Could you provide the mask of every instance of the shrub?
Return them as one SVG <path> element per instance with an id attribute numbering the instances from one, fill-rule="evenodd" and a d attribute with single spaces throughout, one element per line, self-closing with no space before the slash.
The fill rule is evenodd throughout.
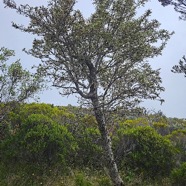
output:
<path id="1" fill-rule="evenodd" d="M 82 125 L 83 126 L 79 126 L 79 130 L 74 134 L 74 136 L 78 144 L 78 148 L 77 153 L 75 159 L 75 163 L 78 167 L 82 167 L 82 166 L 86 167 L 87 166 L 93 168 L 101 168 L 101 166 L 103 163 L 103 159 L 102 152 L 103 154 L 102 148 L 100 143 L 101 139 L 101 136 L 99 130 L 95 127 L 86 127 L 86 128 Z"/>
<path id="2" fill-rule="evenodd" d="M 98 182 L 99 186 L 112 186 L 111 180 L 107 177 L 102 177 L 102 178 L 98 180 Z"/>
<path id="3" fill-rule="evenodd" d="M 170 130 L 167 123 L 159 122 L 153 122 L 153 126 L 157 132 L 163 136 L 164 136 L 170 133 Z"/>
<path id="4" fill-rule="evenodd" d="M 133 128 L 124 130 L 119 128 L 118 133 L 118 138 L 114 140 L 115 148 L 115 155 L 118 162 L 122 169 L 126 167 L 130 169 L 147 175 L 152 178 L 169 174 L 174 164 L 174 156 L 176 151 L 169 140 L 163 137 L 156 132 L 153 128 L 149 127 L 144 127 L 141 126 Z"/>
<path id="5" fill-rule="evenodd" d="M 92 183 L 86 179 L 84 175 L 82 174 L 78 174 L 77 176 L 76 174 L 75 181 L 75 185 L 78 186 L 92 186 Z"/>
<path id="6" fill-rule="evenodd" d="M 148 122 L 147 118 L 137 118 L 135 119 L 130 119 L 123 121 L 119 122 L 120 128 L 125 129 L 136 127 L 141 126 L 148 126 Z"/>
<path id="7" fill-rule="evenodd" d="M 60 124 L 64 124 L 69 123 L 69 120 L 74 119 L 75 115 L 67 111 L 68 110 L 63 107 L 59 107 L 61 108 L 48 104 L 41 103 L 41 104 L 36 103 L 32 103 L 30 104 L 26 104 L 22 106 L 20 111 L 19 114 L 20 119 L 23 120 L 27 117 L 32 114 L 41 114 L 47 116 L 53 120 Z"/>
<path id="8" fill-rule="evenodd" d="M 186 130 L 183 130 L 179 129 L 174 131 L 169 135 L 167 135 L 167 138 L 170 139 L 170 140 L 175 147 L 179 149 L 180 153 L 179 151 L 179 154 L 177 154 L 177 163 L 178 165 L 181 164 L 181 163 L 186 161 Z"/>
<path id="9" fill-rule="evenodd" d="M 178 186 L 185 186 L 186 182 L 186 162 L 184 163 L 178 168 L 174 169 L 171 173 L 171 178 L 173 185 Z"/>
<path id="10" fill-rule="evenodd" d="M 25 161 L 39 163 L 44 163 L 51 164 L 55 163 L 59 161 L 65 163 L 69 155 L 77 146 L 77 145 L 71 133 L 67 129 L 66 127 L 58 124 L 53 121 L 48 117 L 41 114 L 31 114 L 25 121 L 21 126 L 20 130 L 14 135 L 10 138 L 4 141 L 3 147 L 7 152 L 6 154 L 8 158 L 15 158 L 21 161 L 23 160 Z M 12 149 L 8 148 L 10 147 L 15 147 Z"/>

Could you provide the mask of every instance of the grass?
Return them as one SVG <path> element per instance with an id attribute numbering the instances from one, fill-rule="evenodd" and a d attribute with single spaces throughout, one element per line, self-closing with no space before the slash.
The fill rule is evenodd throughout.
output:
<path id="1" fill-rule="evenodd" d="M 79 170 L 75 169 L 71 169 L 69 168 L 64 170 L 56 166 L 50 169 L 46 167 L 39 167 L 35 165 L 8 165 L 9 166 L 0 163 L 0 185 L 3 186 L 43 186 L 41 185 L 48 186 L 113 186 L 109 178 L 105 173 L 105 171 L 92 170 L 87 168 Z M 165 186 L 171 186 L 170 178 L 165 178 L 157 180 L 144 180 L 143 175 L 136 175 L 129 172 L 127 173 L 120 173 L 123 179 L 127 186 L 160 186 L 158 185 Z"/>

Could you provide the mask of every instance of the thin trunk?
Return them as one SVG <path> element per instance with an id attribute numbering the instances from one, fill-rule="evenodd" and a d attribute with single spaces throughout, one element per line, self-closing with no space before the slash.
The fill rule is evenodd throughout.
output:
<path id="1" fill-rule="evenodd" d="M 112 149 L 112 145 L 110 137 L 107 129 L 104 115 L 102 111 L 99 107 L 99 103 L 97 99 L 93 99 L 95 100 L 92 100 L 95 115 L 99 128 L 102 138 L 104 153 L 105 153 L 105 157 L 107 161 L 107 167 L 109 171 L 109 175 L 112 181 L 114 186 L 124 186 L 123 182 L 119 174 L 116 162 L 115 162 L 113 153 Z"/>

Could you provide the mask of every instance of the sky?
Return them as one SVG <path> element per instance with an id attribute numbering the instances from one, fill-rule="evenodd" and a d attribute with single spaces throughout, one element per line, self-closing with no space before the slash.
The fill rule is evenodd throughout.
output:
<path id="1" fill-rule="evenodd" d="M 161 96 L 165 101 L 162 106 L 158 101 L 144 101 L 141 105 L 148 109 L 156 112 L 161 110 L 165 115 L 169 117 L 186 118 L 186 77 L 182 74 L 175 74 L 171 72 L 172 66 L 176 65 L 185 53 L 186 56 L 186 43 L 184 39 L 186 38 L 186 21 L 179 20 L 179 14 L 174 11 L 173 7 L 162 7 L 158 0 L 152 0 L 147 3 L 145 9 L 150 8 L 152 11 L 152 19 L 157 19 L 161 24 L 161 28 L 166 29 L 171 32 L 174 31 L 175 33 L 168 42 L 168 43 L 161 56 L 149 60 L 149 62 L 155 70 L 156 69 L 161 68 L 161 77 L 163 82 L 162 84 L 165 88 L 165 92 L 162 93 Z M 11 25 L 11 21 L 24 25 L 28 24 L 28 19 L 24 17 L 19 15 L 12 9 L 4 8 L 4 4 L 0 1 L 0 47 L 6 47 L 15 51 L 16 54 L 15 59 L 20 59 L 24 68 L 30 69 L 33 64 L 38 64 L 38 60 L 26 54 L 21 50 L 24 48 L 29 49 L 32 45 L 33 36 L 15 29 Z M 72 96 L 67 97 L 63 97 L 58 93 L 59 91 L 55 89 L 51 89 L 40 93 L 40 102 L 50 103 L 56 105 L 78 105 L 76 97 Z M 94 9 L 91 0 L 78 0 L 76 7 L 82 11 L 85 17 L 88 17 L 92 13 Z M 42 5 L 42 4 L 46 5 L 48 1 L 44 0 L 14 0 L 18 4 L 27 4 L 34 6 Z"/>

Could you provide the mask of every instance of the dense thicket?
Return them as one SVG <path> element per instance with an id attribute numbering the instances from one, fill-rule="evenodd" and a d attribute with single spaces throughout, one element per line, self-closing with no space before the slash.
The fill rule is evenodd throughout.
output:
<path id="1" fill-rule="evenodd" d="M 54 181 L 50 184 L 56 186 L 60 179 L 59 174 L 62 178 L 70 174 L 71 178 L 75 182 L 66 184 L 75 185 L 91 184 L 96 185 L 110 185 L 109 179 L 104 175 L 98 172 L 104 171 L 104 159 L 100 133 L 97 127 L 96 120 L 89 109 L 69 106 L 67 107 L 57 107 L 52 105 L 32 103 L 33 104 L 21 104 L 9 113 L 6 119 L 6 128 L 4 128 L 4 134 L 0 139 L 0 185 L 25 185 L 23 184 L 31 185 L 48 184 L 50 178 Z M 183 120 L 174 118 L 172 119 L 160 114 L 142 115 L 138 118 L 130 116 L 131 119 L 117 115 L 116 113 L 110 113 L 110 122 L 115 122 L 109 128 L 110 135 L 114 143 L 113 147 L 116 160 L 121 170 L 121 174 L 127 183 L 135 182 L 136 177 L 144 183 L 148 179 L 157 180 L 161 180 L 170 177 L 170 183 L 178 184 L 180 178 L 184 182 L 185 178 L 183 173 L 185 169 L 185 157 L 186 151 L 185 146 L 186 134 L 185 130 L 186 122 Z M 89 181 L 85 179 L 87 172 L 91 173 L 96 172 L 96 180 Z M 84 172 L 76 174 L 75 170 L 80 170 Z M 74 171 L 75 178 L 70 173 Z"/>

